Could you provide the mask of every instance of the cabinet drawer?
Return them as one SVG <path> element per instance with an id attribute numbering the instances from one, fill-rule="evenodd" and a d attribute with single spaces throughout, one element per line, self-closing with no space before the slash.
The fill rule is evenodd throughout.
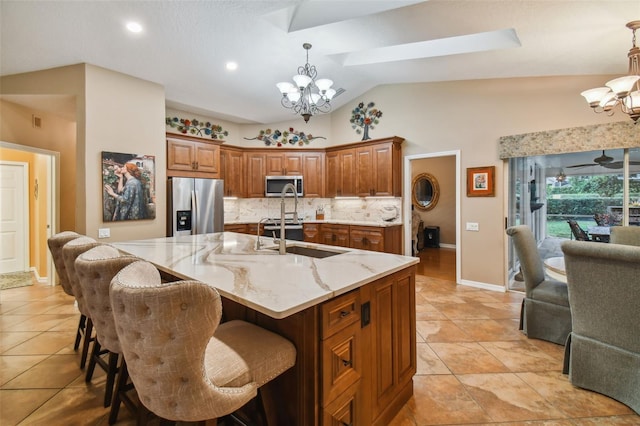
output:
<path id="1" fill-rule="evenodd" d="M 348 389 L 351 385 L 359 380 L 361 375 L 361 372 L 360 323 L 353 323 L 350 326 L 331 336 L 322 342 L 322 363 L 323 367 L 322 376 L 322 396 L 323 406 L 327 405 Z"/>
<path id="2" fill-rule="evenodd" d="M 360 410 L 359 388 L 360 381 L 352 385 L 349 389 L 329 404 L 323 410 L 322 417 L 322 426 L 331 426 L 358 425 L 362 424 L 363 419 L 361 419 Z"/>
<path id="3" fill-rule="evenodd" d="M 358 291 L 353 291 L 323 304 L 322 309 L 322 338 L 325 339 L 346 327 L 357 322 L 359 326 L 361 312 L 360 311 L 360 297 Z"/>

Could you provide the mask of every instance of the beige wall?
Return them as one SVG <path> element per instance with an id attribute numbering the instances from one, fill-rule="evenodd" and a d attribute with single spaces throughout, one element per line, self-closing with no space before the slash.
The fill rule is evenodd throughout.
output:
<path id="1" fill-rule="evenodd" d="M 547 78 L 528 78 L 387 85 L 375 88 L 332 113 L 332 141 L 352 141 L 356 135 L 349 122 L 351 111 L 358 101 L 373 101 L 383 113 L 378 126 L 369 134 L 374 139 L 393 135 L 404 136 L 403 155 L 427 154 L 460 149 L 461 171 L 461 261 L 462 265 L 461 278 L 463 282 L 486 284 L 504 287 L 506 265 L 504 221 L 505 207 L 504 181 L 506 169 L 497 154 L 498 140 L 500 136 L 588 125 L 605 122 L 630 120 L 626 115 L 619 113 L 612 117 L 593 113 L 579 93 L 587 88 L 599 86 L 613 76 L 570 76 Z M 496 166 L 496 196 L 487 198 L 466 198 L 466 167 Z M 479 232 L 464 231 L 465 222 L 479 222 Z"/>
<path id="2" fill-rule="evenodd" d="M 165 116 L 164 88 L 160 85 L 87 64 L 80 64 L 72 66 L 2 77 L 0 86 L 3 94 L 60 94 L 76 96 L 76 122 L 75 173 L 71 182 L 61 179 L 61 194 L 75 187 L 75 231 L 97 238 L 98 228 L 110 227 L 111 237 L 104 242 L 128 239 L 164 236 L 165 231 L 165 215 L 159 215 L 153 220 L 102 223 L 102 198 L 101 151 L 147 154 L 156 156 L 156 194 L 166 193 L 166 157 L 164 120 Z M 165 211 L 165 196 L 157 197 L 157 212 Z M 17 123 L 11 127 L 20 128 L 16 132 L 23 131 L 27 123 Z M 72 155 L 61 151 L 61 159 Z M 24 145 L 39 146 L 27 141 Z"/>
<path id="3" fill-rule="evenodd" d="M 21 106 L 13 103 L 0 100 L 0 140 L 11 143 L 60 153 L 60 162 L 59 167 L 60 185 L 64 190 L 59 191 L 59 217 L 58 230 L 75 230 L 76 208 L 76 123 L 53 114 Z M 32 117 L 33 113 L 41 118 L 42 127 L 38 130 L 32 126 Z"/>
<path id="4" fill-rule="evenodd" d="M 165 235 L 166 186 L 165 109 L 164 88 L 160 85 L 87 64 L 86 71 L 86 142 L 83 166 L 86 171 L 86 221 L 86 233 L 90 236 L 97 238 L 99 228 L 110 228 L 111 238 L 100 241 L 120 241 L 135 238 L 161 237 Z M 102 221 L 102 192 L 101 151 L 142 154 L 155 156 L 156 193 L 156 218 L 152 220 L 110 222 L 106 223 Z"/>
<path id="5" fill-rule="evenodd" d="M 411 181 L 417 175 L 421 173 L 428 173 L 434 176 L 438 183 L 439 189 L 439 199 L 435 207 L 428 211 L 422 211 L 416 208 L 417 211 L 424 223 L 424 227 L 431 226 L 440 226 L 440 243 L 452 246 L 456 245 L 456 167 L 455 156 L 445 156 L 443 157 L 429 158 L 412 160 L 411 165 Z"/>

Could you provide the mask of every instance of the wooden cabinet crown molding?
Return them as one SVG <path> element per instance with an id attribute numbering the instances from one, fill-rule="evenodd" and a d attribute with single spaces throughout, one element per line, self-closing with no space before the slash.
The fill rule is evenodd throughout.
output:
<path id="1" fill-rule="evenodd" d="M 295 148 L 283 147 L 275 148 L 253 147 L 245 147 L 234 145 L 229 145 L 225 143 L 225 147 L 240 149 L 246 152 L 268 153 L 281 152 L 327 152 L 351 148 L 376 145 L 380 143 L 391 142 L 395 144 L 402 144 L 405 139 L 398 136 L 392 136 L 383 138 L 366 140 L 366 141 L 353 142 L 321 148 L 313 148 L 309 147 L 301 148 Z"/>
<path id="2" fill-rule="evenodd" d="M 218 139 L 209 139 L 186 135 L 178 133 L 174 133 L 166 132 L 166 139 L 174 139 L 185 140 L 195 142 L 207 143 L 217 145 L 222 145 L 226 141 Z"/>

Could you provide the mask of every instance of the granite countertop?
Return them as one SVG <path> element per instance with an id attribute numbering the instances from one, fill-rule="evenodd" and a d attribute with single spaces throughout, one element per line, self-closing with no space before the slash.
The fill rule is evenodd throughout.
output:
<path id="1" fill-rule="evenodd" d="M 260 238 L 264 248 L 256 250 L 256 236 L 229 232 L 220 233 L 162 238 L 112 243 L 114 247 L 151 262 L 161 269 L 182 279 L 196 279 L 207 283 L 217 288 L 221 295 L 276 319 L 281 319 L 397 271 L 418 263 L 417 258 L 398 255 L 294 241 L 287 241 L 287 246 L 297 246 L 322 249 L 342 253 L 337 255 L 320 259 L 296 254 L 279 255 L 276 245 L 268 238 Z"/>

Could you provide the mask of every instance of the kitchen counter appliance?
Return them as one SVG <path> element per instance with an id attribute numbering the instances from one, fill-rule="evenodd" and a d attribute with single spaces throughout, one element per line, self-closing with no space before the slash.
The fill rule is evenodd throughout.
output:
<path id="1" fill-rule="evenodd" d="M 293 176 L 265 176 L 265 197 L 294 197 L 293 191 L 283 194 L 283 190 L 286 185 L 290 183 L 295 187 L 297 196 L 302 197 L 304 192 L 303 189 L 303 177 L 298 175 L 297 176 L 291 175 Z"/>
<path id="2" fill-rule="evenodd" d="M 304 240 L 302 220 L 298 220 L 298 224 L 294 223 L 293 219 L 285 219 L 286 239 L 291 240 L 302 241 Z M 280 238 L 280 226 L 281 222 L 280 218 L 270 219 L 264 223 L 263 229 L 262 236 L 271 237 Z"/>

